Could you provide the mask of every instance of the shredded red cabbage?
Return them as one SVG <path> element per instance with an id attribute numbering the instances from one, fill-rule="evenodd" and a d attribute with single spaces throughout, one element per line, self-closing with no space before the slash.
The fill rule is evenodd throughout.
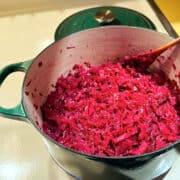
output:
<path id="1" fill-rule="evenodd" d="M 123 66 L 119 63 L 109 63 L 95 66 L 85 63 L 85 65 L 80 65 L 76 64 L 67 76 L 60 76 L 55 86 L 55 90 L 49 94 L 45 103 L 41 108 L 44 120 L 43 127 L 44 132 L 59 143 L 69 148 L 88 154 L 103 156 L 122 156 L 139 155 L 161 149 L 176 141 L 180 138 L 180 118 L 179 103 L 177 97 L 179 94 L 179 90 L 174 82 L 169 81 L 163 73 L 158 73 L 138 72 L 135 67 Z"/>

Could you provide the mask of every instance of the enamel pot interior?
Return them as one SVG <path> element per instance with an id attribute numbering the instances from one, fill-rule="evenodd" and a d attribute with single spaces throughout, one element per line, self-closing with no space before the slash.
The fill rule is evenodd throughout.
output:
<path id="1" fill-rule="evenodd" d="M 44 103 L 49 92 L 53 90 L 55 84 L 57 79 L 60 75 L 65 74 L 71 69 L 73 65 L 78 63 L 89 62 L 93 65 L 103 63 L 110 60 L 114 61 L 117 57 L 121 58 L 128 54 L 132 54 L 146 50 L 156 48 L 170 41 L 172 39 L 166 35 L 153 31 L 140 28 L 111 26 L 98 28 L 83 31 L 73 34 L 52 44 L 36 57 L 25 76 L 23 88 L 23 104 L 26 113 L 29 119 L 40 132 L 44 135 L 45 139 L 49 139 L 54 145 L 55 142 L 47 137 L 42 131 L 42 115 L 40 109 L 41 105 Z M 180 70 L 180 63 L 177 61 L 180 57 L 180 48 L 177 46 L 164 53 L 161 63 L 153 63 L 151 70 L 161 69 L 172 79 L 179 81 L 175 76 Z M 159 151 L 143 155 L 144 157 L 150 155 L 156 155 L 166 151 L 179 142 L 177 142 L 172 145 Z M 132 158 L 139 158 L 143 156 L 134 156 L 130 157 L 124 157 L 125 159 Z M 88 156 L 89 158 L 98 160 L 97 159 L 101 157 L 94 156 Z M 172 64 L 176 64 L 176 70 L 174 69 Z M 60 145 L 56 145 L 60 148 L 66 148 Z"/>

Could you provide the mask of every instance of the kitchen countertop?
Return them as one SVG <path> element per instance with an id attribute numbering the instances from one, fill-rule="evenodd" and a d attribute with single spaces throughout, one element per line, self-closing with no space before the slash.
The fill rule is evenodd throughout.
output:
<path id="1" fill-rule="evenodd" d="M 158 28 L 158 31 L 166 33 L 166 32 L 162 25 L 157 18 L 155 14 L 146 1 L 138 0 L 112 1 L 110 5 L 109 1 L 99 1 L 97 2 L 93 0 L 86 2 L 79 0 L 71 6 L 65 3 L 61 5 L 61 9 L 53 8 L 49 10 L 28 12 L 24 14 L 11 14 L 0 16 L 0 51 L 1 49 L 0 58 L 0 69 L 9 64 L 21 61 L 32 59 L 47 46 L 54 41 L 54 33 L 56 28 L 60 22 L 73 13 L 86 8 L 102 5 L 109 5 L 126 7 L 134 9 L 143 13 L 151 19 Z M 0 141 L 1 145 L 0 152 L 0 180 L 37 180 L 41 179 L 46 180 L 55 180 L 59 179 L 64 180 L 69 180 L 69 178 L 53 161 L 50 157 L 41 137 L 32 126 L 26 123 L 0 117 Z M 11 107 L 17 104 L 21 96 L 21 88 L 24 76 L 24 74 L 19 72 L 10 75 L 0 89 L 0 104 L 7 107 Z M 164 178 L 164 180 L 178 179 L 180 176 L 180 172 L 178 167 L 180 164 L 180 155 L 178 157 L 169 173 Z"/>

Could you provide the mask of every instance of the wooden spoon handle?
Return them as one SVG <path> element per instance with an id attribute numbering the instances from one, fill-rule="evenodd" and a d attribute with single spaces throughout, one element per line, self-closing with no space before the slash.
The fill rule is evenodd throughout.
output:
<path id="1" fill-rule="evenodd" d="M 165 45 L 154 50 L 153 53 L 153 54 L 157 54 L 157 55 L 162 53 L 163 52 L 176 44 L 178 44 L 180 41 L 180 37 L 177 38 Z"/>

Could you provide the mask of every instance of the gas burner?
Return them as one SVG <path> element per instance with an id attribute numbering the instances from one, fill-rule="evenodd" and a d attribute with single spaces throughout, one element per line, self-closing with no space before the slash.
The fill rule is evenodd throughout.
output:
<path id="1" fill-rule="evenodd" d="M 119 169 L 119 172 L 126 176 L 135 180 L 151 180 L 160 176 L 167 172 L 172 166 L 177 156 L 177 153 L 175 149 L 173 149 L 169 151 L 154 158 L 149 162 L 142 166 L 134 169 L 132 170 L 123 170 Z"/>
<path id="2" fill-rule="evenodd" d="M 177 152 L 176 149 L 173 149 L 169 151 L 152 159 L 152 160 L 142 166 L 139 167 L 132 170 L 128 170 L 116 168 L 119 173 L 121 178 L 123 175 L 123 180 L 151 180 L 159 177 L 167 172 L 172 166 L 177 156 Z M 84 180 L 80 178 L 67 171 L 64 168 L 60 167 L 69 175 L 70 179 L 71 180 Z"/>

